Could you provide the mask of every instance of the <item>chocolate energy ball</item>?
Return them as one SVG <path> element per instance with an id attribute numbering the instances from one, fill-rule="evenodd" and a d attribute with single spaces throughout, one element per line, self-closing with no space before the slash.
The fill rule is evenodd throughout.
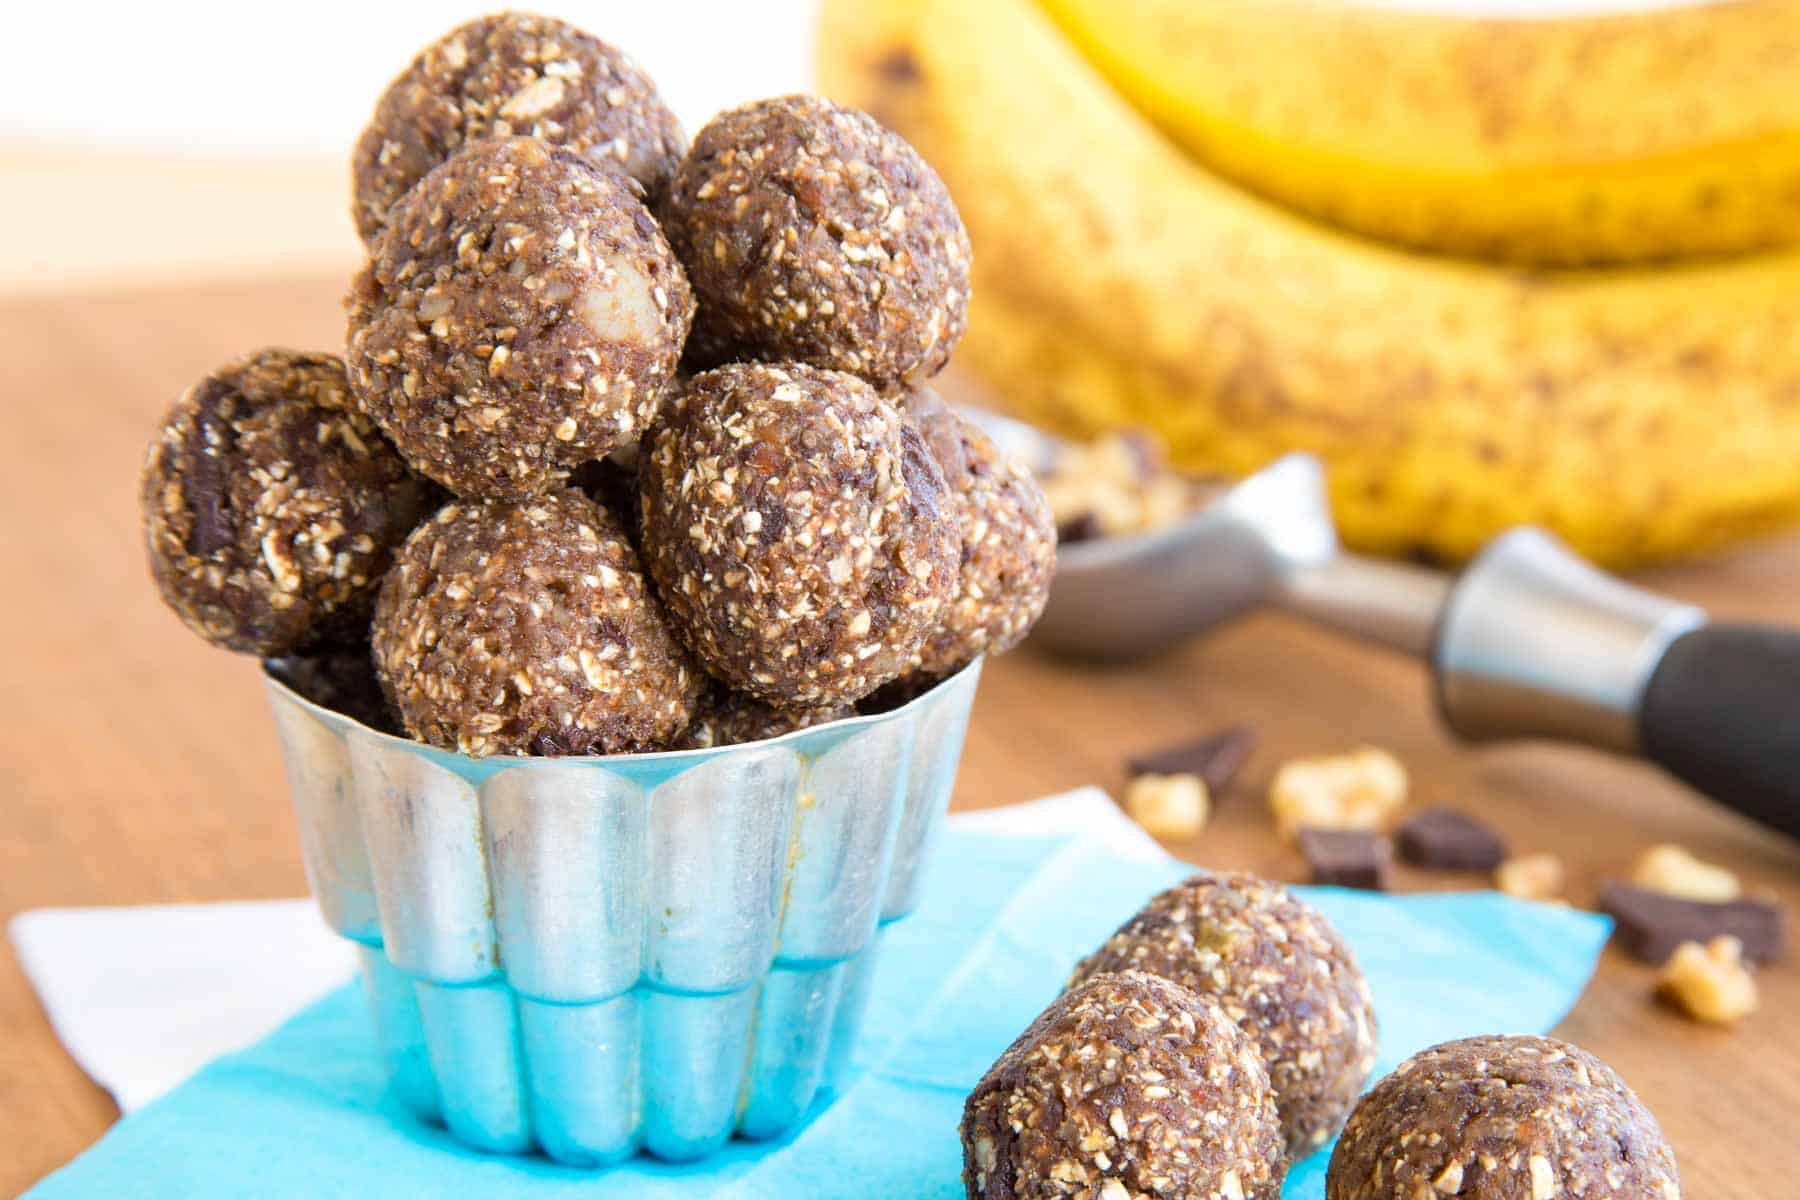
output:
<path id="1" fill-rule="evenodd" d="M 916 668 L 932 678 L 952 673 L 979 655 L 1004 653 L 1021 641 L 1044 610 L 1055 565 L 1057 531 L 1044 493 L 1023 464 L 1003 454 L 980 428 L 944 403 L 933 390 L 921 389 L 907 394 L 901 409 L 919 427 L 944 474 L 962 542 L 961 572 L 957 593 L 920 652 Z"/>
<path id="2" fill-rule="evenodd" d="M 659 215 L 702 301 L 691 356 L 702 367 L 735 358 L 799 361 L 858 374 L 886 391 L 925 380 L 942 368 L 964 331 L 969 288 L 970 244 L 959 216 L 941 180 L 908 144 L 867 115 L 813 96 L 788 96 L 745 105 L 717 116 L 702 130 L 674 177 Z"/>
<path id="3" fill-rule="evenodd" d="M 168 410 L 148 452 L 139 491 L 150 569 L 164 600 L 196 634 L 226 649 L 265 656 L 287 654 L 314 641 L 357 631 L 366 624 L 374 596 L 395 549 L 437 502 L 437 489 L 416 476 L 352 401 L 342 359 L 269 348 L 230 363 L 195 384 Z"/>
<path id="4" fill-rule="evenodd" d="M 966 1101 L 961 1127 L 968 1200 L 1276 1200 L 1285 1174 L 1279 1129 L 1268 1076 L 1254 1044 L 1216 1003 L 1154 975 L 1128 972 L 1098 975 L 1062 995 L 992 1066 Z"/>
<path id="5" fill-rule="evenodd" d="M 657 412 L 692 321 L 693 301 L 682 270 L 648 212 L 623 184 L 576 154 L 527 137 L 476 142 L 433 170 L 393 210 L 349 296 L 349 363 L 357 399 L 416 469 L 468 498 L 511 498 L 543 492 L 559 484 L 571 468 L 634 441 Z"/>
<path id="6" fill-rule="evenodd" d="M 706 749 L 768 739 L 855 715 L 854 707 L 847 704 L 805 709 L 780 709 L 715 683 L 703 693 L 694 721 L 674 745 L 674 749 Z"/>
<path id="7" fill-rule="evenodd" d="M 1556 1039 L 1521 1036 L 1483 1036 L 1437 1045 L 1404 1062 L 1359 1102 L 1330 1160 L 1326 1188 L 1327 1200 L 1413 1200 L 1417 1197 L 1453 1196 L 1475 1200 L 1680 1200 L 1676 1160 L 1653 1115 L 1611 1068 L 1587 1052 Z"/>
<path id="8" fill-rule="evenodd" d="M 661 748 L 689 726 L 702 678 L 667 628 L 641 575 L 638 561 L 616 519 L 575 488 L 534 499 L 448 504 L 408 539 L 380 594 L 372 628 L 376 671 L 413 737 L 467 754 L 605 754 Z"/>
<path id="9" fill-rule="evenodd" d="M 1375 1063 L 1376 1028 L 1369 988 L 1348 947 L 1324 917 L 1277 884 L 1243 873 L 1202 873 L 1156 896 L 1074 971 L 1075 985 L 1099 973 L 1133 969 L 1148 971 L 1217 1000 L 1254 1040 L 1267 1063 L 1279 1110 L 1288 1155 L 1295 1160 L 1318 1148 L 1340 1129 Z"/>
<path id="10" fill-rule="evenodd" d="M 658 423 L 640 455 L 645 560 L 682 636 L 712 674 L 736 689 L 778 707 L 817 707 L 852 702 L 905 671 L 955 592 L 960 546 L 942 475 L 918 432 L 865 383 L 849 375 L 798 365 L 736 364 L 697 376 Z"/>
<path id="11" fill-rule="evenodd" d="M 648 76 L 622 52 L 565 22 L 535 14 L 509 12 L 468 21 L 423 50 L 383 94 L 353 153 L 353 215 L 360 235 L 370 244 L 385 225 L 391 207 L 428 172 L 467 143 L 487 137 L 529 135 L 573 151 L 594 165 L 630 178 L 641 195 L 659 196 L 682 156 L 687 142 L 683 130 Z"/>

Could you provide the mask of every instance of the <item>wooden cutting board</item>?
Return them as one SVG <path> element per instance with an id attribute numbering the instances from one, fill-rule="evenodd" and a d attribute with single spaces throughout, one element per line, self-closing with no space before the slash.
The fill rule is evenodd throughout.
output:
<path id="1" fill-rule="evenodd" d="M 0 618 L 11 645 L 1 677 L 0 916 L 43 905 L 118 904 L 298 895 L 305 887 L 275 747 L 253 663 L 202 647 L 156 601 L 138 549 L 135 488 L 139 457 L 161 409 L 191 380 L 235 353 L 266 344 L 329 348 L 341 343 L 340 278 L 0 302 L 0 389 L 7 421 L 0 451 Z M 1282 758 L 1372 744 L 1393 750 L 1411 769 L 1416 799 L 1482 811 L 1522 850 L 1554 850 L 1570 862 L 1572 901 L 1590 904 L 1597 884 L 1655 841 L 1678 841 L 1800 909 L 1800 845 L 1754 829 L 1643 766 L 1553 746 L 1459 749 L 1434 724 L 1421 672 L 1410 664 L 1271 617 L 1257 619 L 1149 664 L 1113 669 L 1069 667 L 1024 650 L 988 668 L 956 790 L 958 807 L 1000 805 L 1092 782 L 1117 790 L 1126 753 L 1242 720 L 1258 728 L 1262 746 L 1204 835 L 1174 849 L 1192 861 L 1299 879 L 1302 865 L 1273 835 L 1260 796 Z M 1687 1195 L 1715 1200 L 1790 1195 L 1800 1174 L 1800 969 L 1785 963 L 1762 973 L 1763 1009 L 1733 1032 L 1701 1027 L 1650 1003 L 1650 971 L 1613 951 L 1561 1033 L 1612 1062 L 1658 1114 L 1680 1157 Z M 11 954 L 0 955 L 0 1193 L 13 1194 L 78 1152 L 116 1117 L 111 1105 L 62 1052 Z M 1645 576 L 1644 581 L 1733 617 L 1800 620 L 1800 537 Z M 1441 883 L 1403 872 L 1406 888 Z"/>

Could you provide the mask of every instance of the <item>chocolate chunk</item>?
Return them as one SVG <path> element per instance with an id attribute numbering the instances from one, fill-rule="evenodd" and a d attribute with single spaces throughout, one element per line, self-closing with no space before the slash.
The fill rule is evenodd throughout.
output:
<path id="1" fill-rule="evenodd" d="M 1311 870 L 1311 881 L 1315 884 L 1383 891 L 1389 890 L 1392 861 L 1392 847 L 1387 836 L 1367 831 L 1303 828 L 1297 832 L 1297 843 Z"/>
<path id="2" fill-rule="evenodd" d="M 235 520 L 228 497 L 229 482 L 225 464 L 236 455 L 236 430 L 220 409 L 231 402 L 231 388 L 223 379 L 211 375 L 195 389 L 195 414 L 187 445 L 188 460 L 192 465 L 185 487 L 193 524 L 186 543 L 190 554 L 205 559 L 231 546 L 236 538 Z"/>
<path id="3" fill-rule="evenodd" d="M 1439 807 L 1422 810 L 1405 821 L 1398 830 L 1398 847 L 1401 858 L 1408 863 L 1425 868 L 1452 871 L 1489 872 L 1498 867 L 1508 856 L 1508 848 L 1503 838 L 1489 826 L 1460 811 Z"/>
<path id="4" fill-rule="evenodd" d="M 1106 534 L 1097 514 L 1090 510 L 1081 513 L 1058 526 L 1057 533 L 1058 543 L 1064 545 L 1099 539 Z"/>
<path id="5" fill-rule="evenodd" d="M 1741 941 L 1745 960 L 1760 964 L 1778 960 L 1785 951 L 1785 912 L 1774 902 L 1749 898 L 1723 903 L 1697 901 L 1610 881 L 1601 889 L 1600 908 L 1616 920 L 1615 938 L 1627 952 L 1644 961 L 1660 964 L 1684 941 L 1706 942 L 1724 934 Z"/>
<path id="6" fill-rule="evenodd" d="M 1205 737 L 1134 756 L 1128 760 L 1128 773 L 1133 776 L 1150 774 L 1165 775 L 1192 774 L 1200 777 L 1214 799 L 1231 782 L 1248 758 L 1256 745 L 1256 735 L 1250 727 L 1241 724 L 1227 727 Z"/>

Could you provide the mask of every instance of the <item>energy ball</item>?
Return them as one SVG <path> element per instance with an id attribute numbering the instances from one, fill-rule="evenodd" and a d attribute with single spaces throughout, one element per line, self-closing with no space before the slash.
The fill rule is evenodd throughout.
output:
<path id="1" fill-rule="evenodd" d="M 350 377 L 360 403 L 415 468 L 466 498 L 515 498 L 552 490 L 576 466 L 634 441 L 655 416 L 691 323 L 694 304 L 682 270 L 648 212 L 623 184 L 574 153 L 528 138 L 478 141 L 436 168 L 395 207 L 348 299 Z"/>
<path id="2" fill-rule="evenodd" d="M 657 750 L 685 730 L 693 716 L 702 678 L 663 621 L 617 519 L 574 488 L 539 498 L 447 505 L 409 538 L 381 591 L 372 625 L 376 672 L 413 737 L 473 756 L 500 754 L 579 755 Z"/>
<path id="3" fill-rule="evenodd" d="M 846 704 L 806 709 L 780 709 L 715 683 L 703 693 L 694 721 L 672 748 L 679 749 L 706 749 L 768 739 L 856 715 L 854 707 Z"/>
<path id="4" fill-rule="evenodd" d="M 942 368 L 965 330 L 971 244 L 943 182 L 908 144 L 865 114 L 813 96 L 788 96 L 745 105 L 717 116 L 703 129 L 675 174 L 659 214 L 702 302 L 691 355 L 702 368 L 735 358 L 798 361 L 857 374 L 885 391 L 924 381 Z"/>
<path id="5" fill-rule="evenodd" d="M 684 639 L 712 674 L 733 688 L 778 707 L 818 707 L 853 702 L 906 670 L 955 592 L 961 547 L 940 471 L 917 430 L 867 384 L 846 374 L 798 365 L 736 364 L 697 376 L 657 424 L 640 455 L 644 555 L 652 576 Z"/>
<path id="6" fill-rule="evenodd" d="M 1555 1039 L 1525 1036 L 1482 1036 L 1446 1043 L 1424 1051 L 1402 1064 L 1359 1102 L 1330 1159 L 1326 1186 L 1327 1200 L 1411 1200 L 1415 1197 L 1457 1196 L 1467 1200 L 1680 1200 L 1676 1160 L 1654 1117 L 1612 1069 L 1588 1052 Z"/>
<path id="7" fill-rule="evenodd" d="M 629 177 L 641 195 L 659 196 L 682 157 L 686 136 L 649 77 L 621 51 L 562 21 L 529 13 L 510 12 L 469 21 L 422 51 L 383 94 L 353 153 L 353 217 L 364 242 L 371 244 L 386 223 L 391 207 L 432 169 L 467 143 L 489 137 L 532 136 L 575 152 L 595 166 Z"/>
<path id="8" fill-rule="evenodd" d="M 956 595 L 922 648 L 915 668 L 931 678 L 951 674 L 979 655 L 1004 653 L 1021 641 L 1044 610 L 1055 565 L 1057 531 L 1044 493 L 1023 464 L 1003 454 L 982 430 L 927 388 L 910 392 L 903 401 L 903 413 L 918 426 L 944 475 L 962 543 L 961 573 Z"/>
<path id="9" fill-rule="evenodd" d="M 232 362 L 197 382 L 168 410 L 147 454 L 139 489 L 149 567 L 164 600 L 191 630 L 216 646 L 261 656 L 279 655 L 365 627 L 377 588 L 397 546 L 436 503 L 437 490 L 414 474 L 353 402 L 341 358 L 268 348 Z"/>
<path id="10" fill-rule="evenodd" d="M 1268 1075 L 1253 1042 L 1216 1004 L 1164 979 L 1135 971 L 1099 975 L 1062 995 L 991 1067 L 966 1101 L 961 1127 L 968 1200 L 1276 1200 L 1285 1174 L 1278 1123 Z"/>
<path id="11" fill-rule="evenodd" d="M 1254 1040 L 1268 1066 L 1289 1158 L 1296 1160 L 1317 1149 L 1341 1128 L 1375 1063 L 1376 1029 L 1370 990 L 1348 947 L 1324 917 L 1277 884 L 1243 873 L 1200 873 L 1156 896 L 1074 971 L 1075 986 L 1099 973 L 1133 969 L 1147 971 L 1217 1000 Z"/>

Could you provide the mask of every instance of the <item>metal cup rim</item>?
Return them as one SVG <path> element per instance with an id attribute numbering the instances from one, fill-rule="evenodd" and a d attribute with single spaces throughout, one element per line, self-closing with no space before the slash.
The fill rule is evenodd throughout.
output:
<path id="1" fill-rule="evenodd" d="M 486 773 L 529 764 L 556 764 L 576 766 L 619 764 L 641 764 L 684 768 L 721 755 L 753 749 L 764 749 L 802 741 L 817 743 L 822 737 L 834 741 L 855 731 L 902 718 L 966 676 L 980 671 L 986 656 L 981 655 L 899 706 L 879 713 L 859 714 L 789 732 L 774 737 L 705 748 L 640 752 L 624 754 L 548 756 L 508 754 L 475 757 L 403 736 L 387 733 L 311 700 L 294 689 L 276 673 L 269 659 L 259 664 L 266 686 L 284 702 L 298 706 L 340 734 L 352 730 L 375 741 L 426 755 L 466 774 L 470 770 Z"/>

